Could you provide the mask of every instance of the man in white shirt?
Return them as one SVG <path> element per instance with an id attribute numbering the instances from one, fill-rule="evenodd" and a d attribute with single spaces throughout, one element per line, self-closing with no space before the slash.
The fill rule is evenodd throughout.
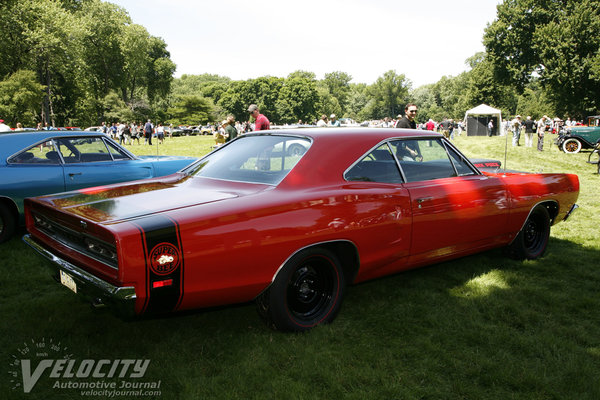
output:
<path id="1" fill-rule="evenodd" d="M 0 132 L 7 132 L 11 131 L 10 127 L 9 126 L 5 124 L 3 119 L 0 119 Z"/>

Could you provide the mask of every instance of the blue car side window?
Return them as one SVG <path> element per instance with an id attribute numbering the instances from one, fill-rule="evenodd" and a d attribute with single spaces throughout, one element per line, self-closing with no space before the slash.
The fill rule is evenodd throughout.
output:
<path id="1" fill-rule="evenodd" d="M 52 141 L 49 141 L 44 143 L 33 146 L 12 157 L 8 161 L 9 164 L 61 164 L 60 156 L 54 147 Z"/>

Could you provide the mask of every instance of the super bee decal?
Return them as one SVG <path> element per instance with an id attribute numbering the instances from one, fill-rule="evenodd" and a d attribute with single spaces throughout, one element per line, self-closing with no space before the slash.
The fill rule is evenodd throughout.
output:
<path id="1" fill-rule="evenodd" d="M 169 243 L 160 243 L 153 248 L 150 254 L 150 266 L 153 272 L 162 276 L 167 275 L 174 271 L 179 265 L 180 256 L 178 248 Z"/>
<path id="2" fill-rule="evenodd" d="M 135 221 L 139 229 L 144 246 L 146 269 L 146 298 L 142 313 L 163 313 L 176 310 L 183 299 L 183 284 L 184 264 L 179 227 L 176 221 L 164 216 L 153 216 Z"/>

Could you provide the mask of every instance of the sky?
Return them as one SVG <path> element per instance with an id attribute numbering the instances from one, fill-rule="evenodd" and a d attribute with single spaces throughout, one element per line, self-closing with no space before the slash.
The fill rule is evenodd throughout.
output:
<path id="1" fill-rule="evenodd" d="M 319 80 L 327 73 L 342 71 L 352 76 L 352 83 L 373 83 L 387 71 L 392 70 L 410 80 L 413 88 L 436 82 L 443 76 L 455 76 L 466 70 L 465 60 L 485 48 L 482 43 L 484 28 L 496 18 L 496 7 L 500 0 L 304 0 L 300 1 L 270 0 L 241 1 L 237 0 L 109 0 L 126 10 L 134 23 L 144 26 L 152 36 L 160 37 L 165 41 L 172 60 L 177 66 L 175 77 L 183 75 L 215 74 L 237 80 L 245 80 L 265 76 L 287 77 L 291 73 L 298 70 L 313 72 Z"/>

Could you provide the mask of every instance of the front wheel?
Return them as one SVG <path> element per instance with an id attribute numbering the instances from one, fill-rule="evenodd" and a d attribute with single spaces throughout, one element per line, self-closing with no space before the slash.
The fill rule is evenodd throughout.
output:
<path id="1" fill-rule="evenodd" d="M 338 258 L 329 250 L 322 248 L 311 248 L 299 252 L 288 261 L 278 274 L 271 286 L 262 293 L 257 299 L 257 308 L 259 313 L 269 325 L 279 330 L 300 332 L 305 331 L 319 324 L 332 322 L 340 308 L 345 288 L 345 279 Z"/>
<path id="2" fill-rule="evenodd" d="M 572 138 L 570 138 L 565 140 L 562 144 L 562 148 L 565 153 L 569 153 L 574 154 L 579 152 L 582 148 L 582 144 L 578 139 Z"/>
<path id="3" fill-rule="evenodd" d="M 14 217 L 8 208 L 4 205 L 0 203 L 0 243 L 3 243 L 7 241 L 14 235 L 16 228 L 17 223 Z"/>
<path id="4" fill-rule="evenodd" d="M 543 256 L 548 244 L 550 231 L 550 216 L 545 206 L 537 206 L 530 214 L 522 229 L 516 237 L 514 241 L 509 245 L 509 252 L 512 257 L 519 260 L 528 259 L 536 259 Z"/>

